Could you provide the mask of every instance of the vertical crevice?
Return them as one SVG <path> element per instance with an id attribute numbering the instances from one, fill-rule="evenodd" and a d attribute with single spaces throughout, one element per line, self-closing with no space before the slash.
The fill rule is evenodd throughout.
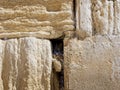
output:
<path id="1" fill-rule="evenodd" d="M 64 70 L 63 63 L 64 65 L 63 51 L 63 40 L 61 39 L 53 39 L 52 41 L 51 39 L 52 48 L 53 60 L 54 58 L 53 62 L 53 66 L 52 64 L 53 68 L 52 73 L 51 84 L 51 88 L 52 86 L 51 90 L 64 90 Z"/>
<path id="2" fill-rule="evenodd" d="M 77 22 L 76 18 L 77 20 L 76 15 L 76 0 L 73 0 L 73 11 L 74 23 L 75 31 L 76 29 L 76 23 Z"/>

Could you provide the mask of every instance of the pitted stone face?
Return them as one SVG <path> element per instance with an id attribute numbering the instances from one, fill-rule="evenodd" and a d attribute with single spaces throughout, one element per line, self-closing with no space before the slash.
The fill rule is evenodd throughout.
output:
<path id="1" fill-rule="evenodd" d="M 47 38 L 49 39 L 61 37 L 65 31 L 70 31 L 74 29 L 73 15 L 72 8 L 73 7 L 72 4 L 73 0 L 31 0 L 0 0 L 0 38 L 4 38 L 5 37 L 9 38 L 18 37 L 32 36 L 42 38 Z"/>

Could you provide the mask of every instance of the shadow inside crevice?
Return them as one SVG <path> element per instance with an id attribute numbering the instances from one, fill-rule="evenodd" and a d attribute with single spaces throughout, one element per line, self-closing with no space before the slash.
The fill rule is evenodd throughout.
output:
<path id="1" fill-rule="evenodd" d="M 63 67 L 64 61 L 63 53 L 64 55 L 63 48 L 63 39 L 53 39 L 52 41 L 51 39 L 52 48 L 52 52 L 53 58 L 54 58 L 59 61 L 60 61 L 62 68 L 60 72 L 56 72 L 54 68 L 53 66 L 51 81 L 51 90 L 64 90 L 64 67 L 63 69 L 64 65 Z"/>

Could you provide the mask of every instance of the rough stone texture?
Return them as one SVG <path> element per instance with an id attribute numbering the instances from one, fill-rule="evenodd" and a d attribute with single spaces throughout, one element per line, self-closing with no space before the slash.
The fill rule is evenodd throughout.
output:
<path id="1" fill-rule="evenodd" d="M 75 35 L 76 35 L 74 39 L 65 38 L 64 41 L 64 64 L 65 90 L 120 90 L 120 84 L 119 86 L 120 80 L 120 30 L 120 0 L 75 0 L 76 2 L 76 30 L 77 30 Z"/>
<path id="2" fill-rule="evenodd" d="M 12 38 L 30 36 L 38 37 L 43 38 L 57 38 L 64 35 L 63 33 L 66 31 L 73 30 L 74 28 L 73 16 L 72 12 L 73 8 L 72 1 L 74 0 L 31 0 L 9 0 L 11 1 L 5 0 L 0 0 L 0 38 L 5 38 L 3 37 Z"/>
<path id="3" fill-rule="evenodd" d="M 93 11 L 93 17 L 94 23 L 93 21 L 94 25 L 95 33 L 100 34 L 108 34 L 108 30 L 109 24 L 108 23 L 109 19 L 109 15 L 108 12 L 109 14 L 108 7 L 108 2 L 110 1 L 106 0 L 93 0 L 92 4 L 93 2 L 93 9 L 92 7 Z"/>
<path id="4" fill-rule="evenodd" d="M 96 37 L 87 38 L 84 40 L 83 41 L 75 39 L 71 39 L 68 44 L 64 49 L 64 61 L 65 79 L 65 90 L 120 90 L 120 51 L 120 36 L 94 36 Z"/>
<path id="5" fill-rule="evenodd" d="M 50 40 L 44 40 L 30 37 L 28 38 L 13 39 L 2 41 L 1 39 L 0 42 L 0 79 L 0 90 L 50 90 L 51 86 L 50 85 L 51 74 L 52 68 L 52 60 L 51 45 L 49 41 Z"/>
<path id="6" fill-rule="evenodd" d="M 61 72 L 62 67 L 61 62 L 55 59 L 53 59 L 53 68 L 54 68 L 56 72 Z"/>
<path id="7" fill-rule="evenodd" d="M 114 27 L 115 31 L 114 29 L 114 34 L 120 34 L 120 0 L 115 0 L 115 7 L 114 5 L 115 9 L 115 27 L 114 25 L 115 29 Z"/>
<path id="8" fill-rule="evenodd" d="M 3 81 L 1 77 L 2 75 L 2 64 L 3 60 L 4 50 L 5 45 L 4 41 L 1 41 L 0 39 L 0 90 L 3 90 Z"/>
<path id="9" fill-rule="evenodd" d="M 108 34 L 110 35 L 115 34 L 114 31 L 114 23 L 115 25 L 114 18 L 114 2 L 113 1 L 109 1 L 108 4 L 108 17 L 109 15 L 108 20 Z"/>
<path id="10" fill-rule="evenodd" d="M 89 36 L 100 35 L 116 35 L 120 34 L 120 28 L 119 30 L 120 25 L 119 24 L 120 22 L 119 15 L 120 17 L 119 13 L 120 9 L 119 5 L 120 7 L 120 1 L 118 0 L 113 1 L 115 0 L 76 0 L 76 25 L 77 33 L 79 36 L 80 37 L 84 38 Z"/>
<path id="11" fill-rule="evenodd" d="M 0 40 L 0 90 L 60 90 L 60 85 L 59 83 L 64 81 L 65 85 L 65 90 L 120 90 L 120 29 L 120 0 L 0 0 L 0 38 L 3 40 Z M 50 41 L 44 39 L 54 39 L 64 37 L 64 53 L 61 60 L 54 58 L 59 61 L 52 61 L 54 57 L 51 52 L 52 52 L 51 47 Z M 64 75 L 65 80 L 63 80 L 63 76 L 59 74 L 62 73 L 64 68 Z M 63 84 L 61 89 L 64 88 Z M 64 55 L 64 60 L 62 59 Z M 52 67 L 52 62 L 54 63 Z M 62 77 L 62 80 L 59 79 Z"/>
<path id="12" fill-rule="evenodd" d="M 76 0 L 76 13 L 75 11 L 76 15 L 76 22 L 77 20 L 76 24 L 77 32 L 79 32 L 79 36 L 81 36 L 83 38 L 88 36 L 92 36 L 92 18 L 91 14 L 92 16 L 91 9 L 91 4 L 92 6 L 91 0 Z"/>

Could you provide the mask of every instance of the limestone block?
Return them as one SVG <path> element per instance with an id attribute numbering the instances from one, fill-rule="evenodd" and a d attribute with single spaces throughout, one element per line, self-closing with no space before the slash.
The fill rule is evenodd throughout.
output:
<path id="1" fill-rule="evenodd" d="M 5 42 L 1 40 L 0 41 L 0 90 L 3 90 L 3 81 L 1 77 L 2 75 L 2 70 L 3 66 L 2 68 L 3 61 L 4 51 Z"/>
<path id="2" fill-rule="evenodd" d="M 114 5 L 115 11 L 115 23 L 114 21 L 115 25 L 114 28 L 115 26 L 114 30 L 114 34 L 120 34 L 120 0 L 115 0 L 115 5 L 114 3 L 115 7 Z"/>
<path id="3" fill-rule="evenodd" d="M 91 4 L 92 6 L 91 0 L 76 0 L 76 13 L 75 11 L 76 15 L 76 22 L 77 34 L 79 34 L 79 36 L 83 38 L 88 36 L 92 36 L 92 14 L 91 10 L 92 12 L 91 8 Z"/>
<path id="4" fill-rule="evenodd" d="M 120 90 L 120 63 L 119 65 L 120 61 L 120 36 L 96 36 L 94 37 L 84 39 L 86 40 L 80 41 L 82 40 L 72 39 L 70 40 L 68 45 L 64 48 L 64 59 L 65 83 L 65 90 Z"/>
<path id="5" fill-rule="evenodd" d="M 108 1 L 108 35 L 110 35 L 114 34 L 114 5 L 113 1 Z"/>
<path id="6" fill-rule="evenodd" d="M 50 40 L 36 39 L 38 38 L 28 37 L 27 38 L 13 39 L 5 40 L 5 45 L 2 40 L 1 42 L 0 40 L 0 46 L 2 46 L 3 43 L 5 47 L 4 49 L 4 47 L 0 47 L 0 53 L 2 53 L 3 48 L 4 50 L 4 55 L 1 54 L 0 57 L 0 67 L 1 67 L 2 64 L 2 72 L 0 74 L 2 78 L 2 80 L 0 80 L 0 88 L 1 88 L 2 84 L 4 89 L 0 89 L 1 90 L 50 90 L 50 83 L 52 67 L 52 60 L 51 45 L 49 41 Z M 1 61 L 3 62 L 1 65 Z M 1 68 L 0 69 L 0 73 L 1 71 L 1 69 Z M 3 80 L 3 85 L 2 83 Z"/>
<path id="7" fill-rule="evenodd" d="M 109 35 L 113 34 L 114 24 L 114 8 L 113 1 L 103 0 L 92 0 L 92 13 L 93 17 L 92 15 L 93 19 L 93 23 L 94 31 L 93 30 L 94 34 L 99 34 L 104 35 L 109 34 Z"/>
<path id="8" fill-rule="evenodd" d="M 57 38 L 63 35 L 64 31 L 66 31 L 73 30 L 74 28 L 73 16 L 72 11 L 73 6 L 72 4 L 73 0 L 31 0 L 10 0 L 12 1 L 4 0 L 0 0 L 0 38 L 6 37 L 11 38 L 16 37 L 20 37 L 31 36 L 43 38 Z"/>

